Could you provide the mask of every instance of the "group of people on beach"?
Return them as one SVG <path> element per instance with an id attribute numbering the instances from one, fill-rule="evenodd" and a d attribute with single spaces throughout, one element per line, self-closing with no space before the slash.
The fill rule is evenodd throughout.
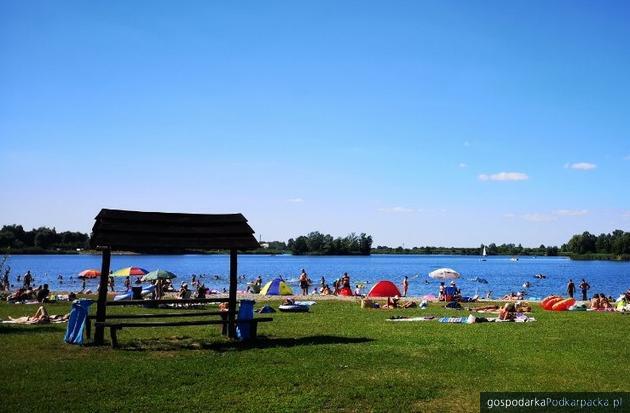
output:
<path id="1" fill-rule="evenodd" d="M 323 275 L 320 280 L 319 288 L 315 287 L 312 293 L 323 295 L 338 295 L 342 289 L 346 289 L 352 292 L 350 277 L 347 272 L 344 272 L 342 276 L 334 280 L 332 289 L 327 283 Z M 298 279 L 302 295 L 309 295 L 309 288 L 313 283 L 304 268 L 303 268 Z M 356 287 L 359 288 L 358 284 Z"/>

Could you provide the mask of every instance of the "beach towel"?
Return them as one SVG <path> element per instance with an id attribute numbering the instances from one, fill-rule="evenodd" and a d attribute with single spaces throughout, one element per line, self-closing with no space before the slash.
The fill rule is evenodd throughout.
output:
<path id="1" fill-rule="evenodd" d="M 24 320 L 28 317 L 22 317 L 18 319 L 14 319 L 4 320 L 0 323 L 7 324 L 20 324 L 33 325 L 54 324 L 58 324 L 65 323 L 67 320 L 63 318 L 63 315 L 50 315 L 48 321 L 44 322 L 32 320 Z"/>
<path id="2" fill-rule="evenodd" d="M 316 304 L 316 302 L 314 301 L 295 301 L 294 304 L 299 305 L 303 305 L 310 306 Z"/>
<path id="3" fill-rule="evenodd" d="M 466 317 L 443 317 L 438 320 L 441 323 L 467 323 L 468 318 Z"/>
<path id="4" fill-rule="evenodd" d="M 89 310 L 90 305 L 95 301 L 87 299 L 80 299 L 73 302 L 71 311 L 64 339 L 65 343 L 83 345 L 83 333 Z"/>
<path id="5" fill-rule="evenodd" d="M 437 317 L 433 316 L 419 317 L 409 317 L 396 316 L 386 319 L 386 321 L 395 322 L 409 322 L 424 321 L 428 321 L 433 320 Z"/>

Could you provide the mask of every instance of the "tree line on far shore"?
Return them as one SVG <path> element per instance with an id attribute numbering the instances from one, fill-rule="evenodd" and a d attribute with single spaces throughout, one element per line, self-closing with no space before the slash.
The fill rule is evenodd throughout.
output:
<path id="1" fill-rule="evenodd" d="M 516 245 L 511 243 L 498 245 L 492 243 L 487 245 L 482 244 L 478 247 L 445 247 L 425 246 L 409 248 L 398 247 L 394 248 L 386 246 L 378 246 L 371 252 L 379 254 L 410 254 L 433 255 L 480 255 L 485 247 L 487 256 L 502 255 L 508 255 L 517 256 L 521 255 L 532 256 L 557 256 L 560 250 L 558 247 L 541 245 L 535 248 L 530 248 L 524 247 L 520 244 Z"/>
<path id="2" fill-rule="evenodd" d="M 577 255 L 600 254 L 610 254 L 618 256 L 630 255 L 630 232 L 625 232 L 621 230 L 616 230 L 611 233 L 605 234 L 603 233 L 598 236 L 592 234 L 587 231 L 573 236 L 567 243 L 562 246 L 562 250 Z"/>
<path id="3" fill-rule="evenodd" d="M 323 234 L 317 231 L 308 234 L 289 239 L 287 243 L 287 249 L 295 255 L 370 255 L 373 240 L 371 236 L 364 233 L 359 235 L 352 233 L 344 237 L 334 237 L 329 234 Z"/>
<path id="4" fill-rule="evenodd" d="M 372 236 L 365 233 L 358 234 L 352 233 L 344 237 L 336 237 L 316 231 L 290 239 L 286 243 L 282 241 L 265 242 L 267 248 L 262 248 L 253 253 L 290 253 L 296 255 L 359 255 L 382 254 L 411 254 L 434 255 L 440 254 L 457 255 L 480 255 L 485 246 L 487 255 L 517 255 L 548 256 L 567 255 L 577 258 L 599 258 L 630 259 L 630 232 L 616 230 L 611 233 L 595 235 L 587 231 L 573 236 L 569 241 L 560 247 L 542 245 L 532 248 L 524 247 L 520 244 L 483 244 L 478 247 L 444 247 L 424 246 L 411 248 L 382 246 L 372 247 L 373 241 Z M 0 249 L 17 253 L 71 252 L 88 249 L 90 236 L 84 233 L 67 231 L 57 232 L 55 228 L 41 227 L 27 231 L 20 225 L 4 225 L 0 230 Z"/>
<path id="5" fill-rule="evenodd" d="M 0 231 L 0 247 L 4 250 L 8 249 L 25 253 L 35 253 L 55 251 L 73 251 L 88 248 L 89 244 L 89 235 L 84 233 L 67 231 L 61 232 L 57 232 L 55 228 L 41 227 L 27 231 L 20 225 L 4 225 Z"/>

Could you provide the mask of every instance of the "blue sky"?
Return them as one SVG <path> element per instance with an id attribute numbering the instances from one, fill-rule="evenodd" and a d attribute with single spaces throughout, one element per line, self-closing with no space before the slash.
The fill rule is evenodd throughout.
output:
<path id="1" fill-rule="evenodd" d="M 340 235 L 355 231 L 373 234 L 376 245 L 477 245 L 483 242 L 514 242 L 526 245 L 561 244 L 575 232 L 630 229 L 630 29 L 628 2 L 552 1 L 238 2 L 35 2 L 7 1 L 0 3 L 0 190 L 0 222 L 88 231 L 100 207 L 209 213 L 243 212 L 263 239 L 284 239 L 314 230 Z"/>

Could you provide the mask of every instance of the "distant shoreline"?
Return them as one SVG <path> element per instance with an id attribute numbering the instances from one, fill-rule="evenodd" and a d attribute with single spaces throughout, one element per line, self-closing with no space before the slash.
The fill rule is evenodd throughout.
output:
<path id="1" fill-rule="evenodd" d="M 370 255 L 350 254 L 333 255 L 315 254 L 293 254 L 289 251 L 257 250 L 251 251 L 238 252 L 241 255 L 256 255 L 310 257 L 358 257 L 381 256 L 448 256 L 467 257 L 481 259 L 482 255 L 462 254 L 445 252 L 432 254 L 417 252 L 397 252 L 393 251 L 383 252 L 374 252 Z M 490 260 L 496 257 L 515 257 L 521 259 L 530 259 L 554 257 L 565 258 L 578 261 L 616 261 L 621 262 L 630 261 L 630 255 L 626 254 L 621 255 L 609 254 L 585 254 L 581 255 L 569 254 L 559 254 L 556 256 L 534 255 L 524 255 L 516 256 L 509 254 L 498 254 L 485 257 Z M 101 254 L 98 250 L 67 251 L 36 251 L 30 250 L 22 251 L 18 250 L 16 251 L 11 251 L 6 255 L 18 255 L 22 256 L 29 255 L 99 255 Z M 180 252 L 139 253 L 120 251 L 116 251 L 111 254 L 120 256 L 133 255 L 228 255 L 229 251 L 218 251 Z"/>

